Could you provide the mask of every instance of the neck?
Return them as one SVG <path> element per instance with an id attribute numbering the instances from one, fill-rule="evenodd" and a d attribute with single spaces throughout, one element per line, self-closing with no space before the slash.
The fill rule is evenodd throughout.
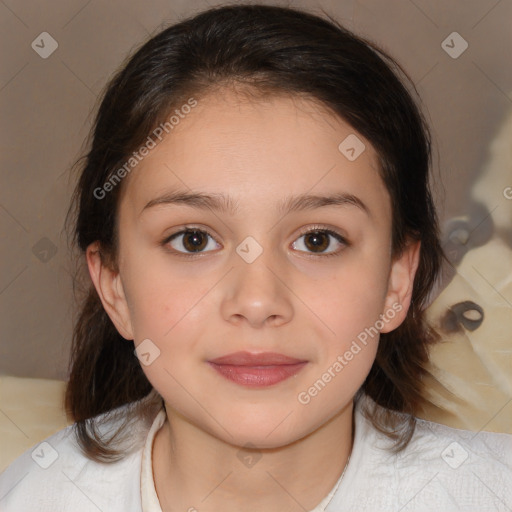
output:
<path id="1" fill-rule="evenodd" d="M 156 489 L 163 512 L 188 511 L 212 512 L 220 510 L 227 512 L 243 510 L 249 512 L 261 511 L 302 512 L 311 510 L 321 502 L 334 486 L 344 470 L 352 449 L 353 429 L 353 401 L 318 429 L 301 439 L 282 447 L 270 449 L 250 449 L 232 445 L 199 429 L 166 404 L 167 420 L 155 436 L 153 448 L 153 470 Z"/>

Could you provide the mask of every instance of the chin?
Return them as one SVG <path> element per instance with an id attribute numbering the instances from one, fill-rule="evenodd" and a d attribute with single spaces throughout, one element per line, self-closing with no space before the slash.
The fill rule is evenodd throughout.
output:
<path id="1" fill-rule="evenodd" d="M 288 445 L 304 437 L 320 426 L 311 423 L 311 419 L 302 418 L 298 415 L 298 411 L 291 408 L 281 407 L 257 411 L 246 411 L 240 410 L 235 413 L 231 412 L 228 416 L 223 416 L 224 420 L 219 419 L 221 424 L 226 426 L 228 433 L 217 425 L 214 426 L 216 435 L 221 437 L 224 442 L 240 447 L 251 446 L 260 449 L 274 449 Z"/>
<path id="2" fill-rule="evenodd" d="M 269 435 L 267 434 L 273 429 L 267 429 L 268 425 L 256 425 L 249 428 L 239 428 L 231 432 L 232 436 L 223 436 L 223 440 L 232 445 L 244 449 L 268 450 L 277 449 L 291 444 L 302 438 L 305 434 L 299 432 L 294 429 L 289 429 L 279 433 L 276 431 Z"/>

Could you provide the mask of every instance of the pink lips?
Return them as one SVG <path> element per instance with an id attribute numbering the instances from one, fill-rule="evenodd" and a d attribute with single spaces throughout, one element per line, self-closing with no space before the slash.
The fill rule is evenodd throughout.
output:
<path id="1" fill-rule="evenodd" d="M 276 384 L 286 379 L 299 372 L 307 363 L 307 361 L 289 357 L 282 354 L 268 352 L 264 353 L 253 354 L 248 352 L 237 352 L 214 359 L 206 362 L 227 379 L 238 384 L 251 387 L 263 387 Z"/>

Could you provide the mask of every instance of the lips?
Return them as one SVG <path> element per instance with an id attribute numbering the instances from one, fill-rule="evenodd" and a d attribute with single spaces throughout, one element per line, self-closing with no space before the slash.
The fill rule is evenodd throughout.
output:
<path id="1" fill-rule="evenodd" d="M 247 352 L 237 352 L 208 361 L 217 364 L 244 366 L 264 366 L 285 365 L 302 363 L 306 361 L 286 356 L 282 354 L 269 352 L 254 354 Z"/>
<path id="2" fill-rule="evenodd" d="M 240 385 L 251 387 L 262 387 L 274 385 L 285 380 L 299 372 L 307 363 L 308 361 L 290 357 L 282 354 L 268 352 L 255 354 L 247 352 L 237 352 L 207 361 L 210 366 L 214 369 L 222 376 L 230 381 Z"/>

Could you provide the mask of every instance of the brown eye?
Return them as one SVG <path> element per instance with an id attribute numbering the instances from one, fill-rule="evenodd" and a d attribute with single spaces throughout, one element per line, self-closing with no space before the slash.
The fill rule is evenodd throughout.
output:
<path id="1" fill-rule="evenodd" d="M 328 256 L 338 254 L 341 249 L 336 250 L 336 245 L 343 247 L 348 245 L 345 239 L 338 233 L 327 229 L 314 229 L 303 233 L 301 235 L 294 243 L 294 249 L 304 252 Z"/>
<path id="2" fill-rule="evenodd" d="M 318 231 L 313 232 L 309 233 L 305 236 L 305 244 L 308 249 L 314 252 L 323 252 L 328 248 L 330 243 L 329 236 L 325 233 Z"/>
<path id="3" fill-rule="evenodd" d="M 205 231 L 194 229 L 186 229 L 172 235 L 166 242 L 175 250 L 182 253 L 189 253 L 210 252 L 203 250 L 209 246 L 209 239 L 212 239 L 213 247 L 210 248 L 215 250 L 215 242 L 211 236 Z"/>

